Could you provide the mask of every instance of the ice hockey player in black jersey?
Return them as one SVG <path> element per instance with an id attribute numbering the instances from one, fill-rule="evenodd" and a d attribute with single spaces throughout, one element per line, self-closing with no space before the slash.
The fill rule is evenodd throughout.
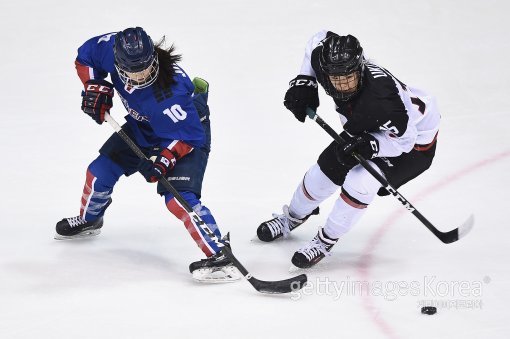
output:
<path id="1" fill-rule="evenodd" d="M 306 173 L 294 193 L 289 205 L 284 205 L 282 214 L 275 214 L 273 219 L 263 222 L 257 229 L 258 239 L 268 242 L 287 235 L 307 220 L 310 215 L 318 214 L 318 207 L 322 202 L 340 189 L 340 194 L 324 226 L 320 228 L 312 241 L 294 253 L 291 263 L 300 268 L 309 268 L 327 256 L 340 237 L 350 230 L 363 214 L 376 195 L 389 195 L 380 183 L 359 164 L 351 152 L 356 152 L 361 155 L 396 188 L 415 178 L 430 167 L 435 153 L 440 117 L 434 99 L 421 90 L 405 85 L 386 70 L 365 57 L 359 41 L 352 35 L 341 36 L 329 31 L 321 31 L 312 37 L 307 46 L 300 74 L 290 82 L 290 86 L 285 95 L 284 104 L 300 122 L 306 121 L 306 107 L 316 110 L 319 105 L 318 84 L 322 86 L 328 96 L 333 99 L 343 127 L 342 138 L 348 142 L 340 146 L 335 140 L 321 153 L 316 163 Z"/>

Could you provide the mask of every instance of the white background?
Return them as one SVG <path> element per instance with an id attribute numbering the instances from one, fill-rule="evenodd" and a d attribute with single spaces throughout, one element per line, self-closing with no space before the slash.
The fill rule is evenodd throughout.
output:
<path id="1" fill-rule="evenodd" d="M 369 338 L 508 338 L 510 328 L 508 321 L 509 245 L 508 198 L 510 159 L 508 92 L 510 88 L 508 3 L 504 1 L 260 1 L 33 1 L 20 0 L 0 3 L 1 126 L 0 265 L 0 338 L 317 338 L 340 337 Z M 204 285 L 193 282 L 186 266 L 203 256 L 180 223 L 166 209 L 161 199 L 139 174 L 119 181 L 100 236 L 90 241 L 60 242 L 53 240 L 54 224 L 63 217 L 77 216 L 86 168 L 112 130 L 108 125 L 98 126 L 80 111 L 81 84 L 73 69 L 77 48 L 90 37 L 139 25 L 156 40 L 164 35 L 184 56 L 181 66 L 191 75 L 209 79 L 213 148 L 204 184 L 203 201 L 213 212 L 222 230 L 231 232 L 234 253 L 257 278 L 270 280 L 289 277 L 290 259 L 294 251 L 311 239 L 326 219 L 335 197 L 323 204 L 321 216 L 313 217 L 288 240 L 266 245 L 254 240 L 256 227 L 287 203 L 305 171 L 311 166 L 330 139 L 313 121 L 300 125 L 282 105 L 288 81 L 298 73 L 307 39 L 322 28 L 359 37 L 368 55 L 405 82 L 436 95 L 443 118 L 435 161 L 429 171 L 399 191 L 443 232 L 458 226 L 473 212 L 477 221 L 473 232 L 457 243 L 445 246 L 391 197 L 377 199 L 359 224 L 336 245 L 332 255 L 308 273 L 313 288 L 305 295 L 266 296 L 258 293 L 245 281 L 223 285 Z M 355 282 L 386 285 L 385 296 L 345 292 L 337 299 L 333 286 Z M 419 301 L 428 300 L 475 302 L 476 309 L 457 303 L 458 308 L 439 307 L 436 316 L 420 315 Z M 331 100 L 321 92 L 320 115 L 339 131 L 340 125 Z M 432 278 L 434 288 L 468 283 L 467 297 L 457 289 L 447 290 L 448 296 L 433 296 L 424 284 Z M 112 114 L 119 122 L 126 113 L 116 97 Z M 400 287 L 413 282 L 419 286 L 417 296 Z M 319 289 L 316 284 L 328 280 L 330 290 Z"/>

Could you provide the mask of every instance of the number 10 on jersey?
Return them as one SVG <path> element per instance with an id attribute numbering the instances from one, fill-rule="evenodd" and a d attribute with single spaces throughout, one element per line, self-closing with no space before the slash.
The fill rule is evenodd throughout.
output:
<path id="1" fill-rule="evenodd" d="M 163 113 L 171 118 L 174 123 L 176 123 L 183 120 L 187 118 L 187 113 L 182 109 L 180 105 L 176 104 L 172 106 L 171 107 L 164 110 Z"/>

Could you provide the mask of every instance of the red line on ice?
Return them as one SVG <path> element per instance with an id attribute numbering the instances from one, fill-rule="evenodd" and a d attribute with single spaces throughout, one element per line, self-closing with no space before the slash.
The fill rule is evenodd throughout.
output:
<path id="1" fill-rule="evenodd" d="M 369 281 L 370 277 L 370 270 L 372 263 L 373 253 L 384 236 L 391 227 L 396 224 L 399 218 L 407 212 L 404 208 L 400 208 L 389 215 L 372 236 L 364 250 L 357 266 L 358 273 L 362 281 Z M 510 156 L 510 150 L 505 151 L 497 154 L 468 166 L 459 171 L 442 178 L 442 179 L 428 187 L 414 197 L 409 200 L 412 202 L 419 201 L 431 194 L 436 192 L 454 182 L 476 171 L 501 160 L 506 157 Z M 380 312 L 375 306 L 373 298 L 367 293 L 362 294 L 364 308 L 369 314 L 372 320 L 379 329 L 389 338 L 393 339 L 398 338 L 396 332 L 388 322 L 384 320 Z"/>

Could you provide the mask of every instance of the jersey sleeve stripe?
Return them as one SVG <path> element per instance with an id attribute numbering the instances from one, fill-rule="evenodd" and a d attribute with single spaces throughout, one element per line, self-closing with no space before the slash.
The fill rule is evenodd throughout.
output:
<path id="1" fill-rule="evenodd" d="M 75 63 L 76 69 L 79 77 L 83 84 L 85 84 L 88 80 L 96 78 L 95 77 L 93 68 L 79 63 L 76 59 Z"/>
<path id="2" fill-rule="evenodd" d="M 438 133 L 437 131 L 432 141 L 428 144 L 427 145 L 415 144 L 414 149 L 418 151 L 426 151 L 433 147 L 435 143 L 437 140 Z"/>
<path id="3" fill-rule="evenodd" d="M 175 140 L 167 146 L 167 149 L 174 155 L 177 160 L 181 158 L 190 153 L 193 149 L 193 147 L 186 143 L 180 140 Z"/>

